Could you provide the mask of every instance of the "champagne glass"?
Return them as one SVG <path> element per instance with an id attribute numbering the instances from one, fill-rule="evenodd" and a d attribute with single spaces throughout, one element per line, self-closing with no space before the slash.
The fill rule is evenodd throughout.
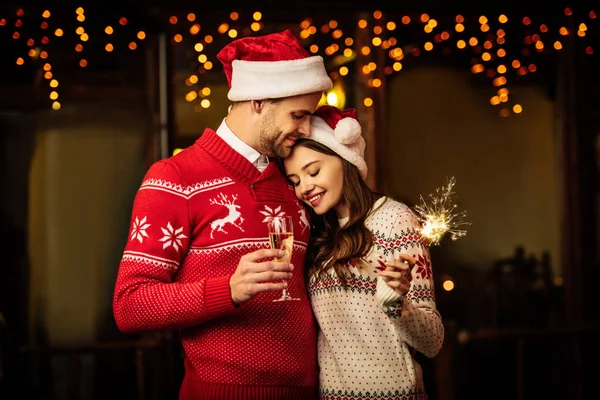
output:
<path id="1" fill-rule="evenodd" d="M 275 216 L 268 220 L 269 241 L 272 249 L 279 249 L 284 251 L 284 256 L 275 260 L 282 262 L 290 262 L 292 254 L 294 241 L 293 230 L 293 221 L 291 216 Z M 299 298 L 295 298 L 291 296 L 286 288 L 283 288 L 281 298 L 272 301 L 300 300 Z"/>

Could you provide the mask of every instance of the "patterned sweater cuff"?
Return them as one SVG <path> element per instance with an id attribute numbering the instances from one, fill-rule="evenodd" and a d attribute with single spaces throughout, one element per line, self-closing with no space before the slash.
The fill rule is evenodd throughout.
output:
<path id="1" fill-rule="evenodd" d="M 205 283 L 205 306 L 208 315 L 213 318 L 226 314 L 236 309 L 231 297 L 229 282 L 230 280 L 230 276 L 222 276 L 224 277 L 208 278 Z"/>
<path id="2" fill-rule="evenodd" d="M 397 305 L 401 302 L 404 297 L 396 292 L 391 287 L 390 288 L 380 276 L 377 279 L 376 298 L 378 303 L 382 308 Z"/>

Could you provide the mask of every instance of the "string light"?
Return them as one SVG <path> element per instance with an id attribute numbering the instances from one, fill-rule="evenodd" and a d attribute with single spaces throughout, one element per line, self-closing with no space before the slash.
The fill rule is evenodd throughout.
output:
<path id="1" fill-rule="evenodd" d="M 195 24 L 191 26 L 189 30 L 190 34 L 195 35 L 196 35 L 200 32 L 201 28 L 199 24 Z"/>
<path id="2" fill-rule="evenodd" d="M 509 67 L 520 77 L 537 71 L 536 65 L 523 57 L 530 57 L 533 49 L 540 53 L 563 50 L 564 43 L 551 36 L 551 29 L 562 37 L 570 34 L 566 26 L 549 26 L 541 21 L 535 21 L 539 31 L 529 33 L 524 39 L 525 46 L 521 50 L 520 61 L 516 59 L 501 61 L 508 53 L 502 46 L 506 43 L 506 31 L 494 26 L 494 31 L 490 32 L 496 18 L 482 15 L 466 22 L 462 15 L 456 15 L 449 26 L 441 26 L 439 21 L 425 13 L 419 14 L 417 20 L 426 33 L 431 33 L 431 37 L 416 45 L 410 45 L 404 48 L 396 47 L 397 39 L 391 36 L 400 23 L 406 25 L 411 24 L 411 17 L 406 15 L 393 19 L 377 10 L 372 14 L 373 20 L 372 29 L 366 19 L 357 19 L 357 26 L 361 29 L 368 29 L 371 36 L 369 45 L 356 47 L 354 39 L 343 32 L 344 27 L 334 18 L 317 25 L 311 18 L 305 18 L 300 22 L 301 38 L 307 39 L 316 34 L 330 35 L 334 42 L 329 45 L 321 46 L 314 42 L 306 44 L 307 50 L 316 55 L 321 53 L 331 57 L 343 55 L 349 62 L 357 53 L 367 57 L 380 47 L 389 57 L 387 63 L 380 65 L 370 62 L 357 68 L 357 72 L 369 75 L 379 67 L 387 75 L 400 71 L 405 54 L 419 56 L 422 51 L 449 54 L 455 49 L 464 50 L 469 45 L 476 58 L 471 64 L 471 73 L 487 75 L 495 87 L 505 86 Z M 254 11 L 246 27 L 230 26 L 241 18 L 239 12 L 231 11 L 227 19 L 216 24 L 217 32 L 223 35 L 226 41 L 264 29 L 263 14 L 259 11 Z M 27 52 L 34 61 L 47 58 L 49 53 L 42 47 L 49 43 L 48 36 L 26 37 L 23 44 L 30 48 Z M 202 52 L 213 42 L 213 33 L 204 35 L 204 40 L 195 40 L 193 45 L 201 65 L 198 72 L 203 73 L 213 69 L 213 65 Z M 578 16 L 576 35 L 582 38 L 591 32 L 597 16 L 595 11 L 590 11 Z M 201 30 L 195 13 L 187 13 L 182 17 L 193 23 L 183 33 L 187 35 L 197 35 Z M 80 54 L 84 50 L 82 43 L 94 40 L 80 25 L 76 30 L 80 43 L 76 43 L 74 50 Z M 9 33 L 15 39 L 20 39 L 22 34 L 18 29 L 23 26 L 24 11 L 21 7 L 16 13 L 15 30 Z M 349 75 L 350 69 L 344 65 L 330 72 L 335 79 Z M 41 29 L 47 29 L 49 18 L 53 16 L 49 10 L 42 10 Z M 75 10 L 77 21 L 81 23 L 87 20 L 82 6 Z M 456 32 L 456 48 L 443 44 Z M 175 25 L 180 22 L 177 15 L 166 16 L 168 24 Z M 142 30 L 137 30 L 135 36 L 137 41 L 146 40 L 147 34 Z M 175 32 L 172 38 L 175 43 L 182 43 L 185 35 Z M 533 22 L 529 16 L 523 16 L 519 21 L 525 26 L 531 26 Z M 382 87 L 382 81 L 372 77 L 368 84 L 373 87 Z M 485 34 L 461 37 L 463 33 L 476 29 Z M 504 13 L 497 17 L 498 24 L 506 24 L 509 19 Z M 112 41 L 103 45 L 106 52 L 113 52 L 115 48 Z M 117 19 L 119 25 L 126 26 L 129 22 L 125 15 Z M 517 114 L 517 105 L 507 106 L 505 112 Z M 55 37 L 64 37 L 63 27 L 54 29 Z M 105 26 L 104 33 L 108 35 L 116 34 L 112 26 Z M 595 53 L 590 45 L 580 47 L 589 55 Z M 132 50 L 138 49 L 139 44 L 131 40 L 127 47 Z M 501 104 L 508 100 L 508 94 L 496 96 Z M 570 17 L 574 12 L 569 8 L 564 8 L 564 15 Z M 88 66 L 88 60 L 82 58 L 79 62 L 82 67 Z M 18 65 L 23 65 L 25 60 L 21 56 L 15 60 Z M 45 69 L 45 79 L 51 79 L 52 73 Z M 1 18 L 0 27 L 8 25 L 7 19 Z M 196 84 L 198 80 L 188 79 L 191 84 Z M 489 63 L 485 68 L 482 63 Z"/>

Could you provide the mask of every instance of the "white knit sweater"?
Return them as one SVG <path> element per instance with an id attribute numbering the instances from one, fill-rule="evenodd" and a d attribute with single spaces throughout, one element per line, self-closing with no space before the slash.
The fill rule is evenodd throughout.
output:
<path id="1" fill-rule="evenodd" d="M 369 255 L 361 260 L 360 265 L 348 265 L 349 277 L 345 291 L 332 268 L 329 272 L 330 280 L 316 282 L 313 277 L 309 284 L 309 291 L 314 312 L 320 328 L 318 347 L 320 374 L 320 397 L 326 400 L 357 399 L 403 400 L 426 399 L 420 365 L 412 357 L 411 348 L 433 358 L 441 348 L 444 332 L 441 317 L 436 308 L 432 273 L 429 253 L 419 234 L 419 223 L 414 213 L 405 205 L 384 197 L 377 201 L 365 223 L 368 229 L 373 233 L 374 245 Z M 385 269 L 383 262 L 397 258 L 400 253 L 410 254 L 418 261 L 412 271 L 412 281 L 410 289 L 405 298 L 395 292 L 375 273 L 375 269 Z"/>

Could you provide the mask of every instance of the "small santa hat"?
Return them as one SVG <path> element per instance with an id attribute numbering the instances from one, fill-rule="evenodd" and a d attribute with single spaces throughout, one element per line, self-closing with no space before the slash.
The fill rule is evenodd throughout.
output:
<path id="1" fill-rule="evenodd" d="M 287 97 L 318 92 L 331 89 L 332 83 L 325 68 L 323 58 L 319 56 L 310 56 L 291 32 L 287 31 L 256 37 L 247 37 L 236 40 L 228 44 L 218 53 L 217 58 L 222 62 L 229 86 L 228 98 L 232 101 L 258 100 Z"/>
<path id="2" fill-rule="evenodd" d="M 364 154 L 366 143 L 361 134 L 362 132 L 361 127 L 356 118 L 356 109 L 351 109 L 341 110 L 332 106 L 320 106 L 311 117 L 311 133 L 309 138 L 326 146 L 346 160 L 357 167 L 363 180 L 367 177 L 368 170 L 367 165 L 364 159 Z"/>

